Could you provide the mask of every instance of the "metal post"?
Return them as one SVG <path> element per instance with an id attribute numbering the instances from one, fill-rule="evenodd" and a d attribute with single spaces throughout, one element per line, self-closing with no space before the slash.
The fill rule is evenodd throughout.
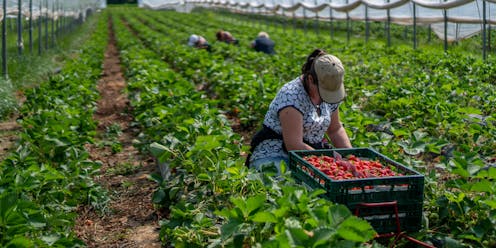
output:
<path id="1" fill-rule="evenodd" d="M 387 20 L 386 24 L 387 40 L 387 46 L 390 47 L 391 45 L 391 38 L 390 31 L 391 19 L 390 10 L 388 7 L 387 12 Z M 386 1 L 389 3 L 389 0 Z"/>
<path id="2" fill-rule="evenodd" d="M 296 13 L 295 15 L 296 10 L 296 9 L 292 11 L 292 15 L 293 29 L 293 33 L 296 33 Z M 294 0 L 291 1 L 293 7 L 294 4 Z"/>
<path id="3" fill-rule="evenodd" d="M 23 43 L 22 30 L 23 32 L 22 23 L 22 0 L 18 0 L 18 6 L 17 25 L 17 39 L 18 55 L 22 55 L 23 51 Z"/>
<path id="4" fill-rule="evenodd" d="M 447 33 L 448 24 L 447 21 L 447 10 L 445 9 L 443 10 L 444 18 L 444 50 L 446 53 L 448 48 Z"/>
<path id="5" fill-rule="evenodd" d="M 29 43 L 30 51 L 31 55 L 33 51 L 33 18 L 32 13 L 33 11 L 32 0 L 29 0 L 29 34 Z"/>
<path id="6" fill-rule="evenodd" d="M 273 29 L 274 33 L 277 29 L 277 11 L 275 9 L 275 2 L 276 1 L 272 0 L 272 6 L 274 9 L 272 14 L 270 15 L 269 15 L 273 20 L 273 25 L 274 31 Z"/>
<path id="7" fill-rule="evenodd" d="M 306 14 L 306 9 L 304 6 L 303 10 L 303 14 L 304 30 L 305 35 L 307 31 L 307 27 Z"/>
<path id="8" fill-rule="evenodd" d="M 49 37 L 48 32 L 48 0 L 45 0 L 46 13 L 45 14 L 45 21 L 44 19 L 45 23 L 45 50 L 48 50 L 48 43 L 49 45 L 48 40 Z"/>
<path id="9" fill-rule="evenodd" d="M 351 26 L 349 12 L 346 13 L 347 27 L 347 43 L 349 44 L 351 37 Z"/>
<path id="10" fill-rule="evenodd" d="M 416 21 L 416 3 L 414 2 L 412 2 L 413 6 L 413 49 L 415 50 L 417 48 L 416 31 L 417 24 Z"/>
<path id="11" fill-rule="evenodd" d="M 317 36 L 321 35 L 320 34 L 319 27 L 319 16 L 317 11 L 315 14 L 315 27 Z M 314 3 L 315 3 L 315 7 L 316 7 L 318 3 L 317 4 L 317 0 L 315 0 Z"/>
<path id="12" fill-rule="evenodd" d="M 329 22 L 331 23 L 329 23 L 330 27 L 330 38 L 332 39 L 334 35 L 333 20 L 333 14 L 331 6 L 329 9 L 329 17 L 330 15 L 329 19 L 330 18 Z"/>
<path id="13" fill-rule="evenodd" d="M 428 41 L 430 44 L 431 38 L 432 28 L 430 23 L 428 26 L 428 33 L 429 31 L 428 36 Z"/>
<path id="14" fill-rule="evenodd" d="M 7 13 L 7 0 L 3 0 L 3 13 L 2 32 L 2 72 L 5 79 L 9 78 L 8 77 L 7 66 L 7 51 L 6 44 L 7 30 L 7 26 L 6 22 L 7 18 L 6 19 Z"/>
<path id="15" fill-rule="evenodd" d="M 366 43 L 368 42 L 370 33 L 369 30 L 369 24 L 368 11 L 368 7 L 369 6 L 365 5 L 365 39 Z"/>
<path id="16" fill-rule="evenodd" d="M 40 0 L 39 4 L 40 12 L 39 16 L 37 20 L 38 30 L 38 54 L 41 55 L 42 51 L 42 19 L 43 15 L 42 10 L 42 0 Z"/>
<path id="17" fill-rule="evenodd" d="M 487 57 L 486 50 L 486 27 L 487 23 L 486 14 L 486 2 L 487 1 L 483 0 L 483 25 L 482 40 L 483 54 L 483 58 L 485 61 Z"/>
<path id="18" fill-rule="evenodd" d="M 347 26 L 347 42 L 349 45 L 351 32 L 351 27 L 349 12 L 346 12 Z M 347 0 L 346 3 L 347 4 L 350 2 Z"/>
<path id="19" fill-rule="evenodd" d="M 55 40 L 54 32 L 55 16 L 55 4 L 56 3 L 52 2 L 52 10 L 51 27 L 51 46 L 53 49 Z"/>

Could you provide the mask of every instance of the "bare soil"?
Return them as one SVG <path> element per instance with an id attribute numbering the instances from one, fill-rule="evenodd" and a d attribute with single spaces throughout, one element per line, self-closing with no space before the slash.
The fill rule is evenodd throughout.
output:
<path id="1" fill-rule="evenodd" d="M 147 178 L 153 173 L 158 173 L 158 168 L 153 158 L 142 156 L 132 143 L 139 130 L 132 126 L 133 119 L 127 96 L 124 92 L 126 83 L 121 71 L 119 53 L 116 47 L 111 22 L 108 27 L 111 31 L 111 38 L 105 55 L 104 72 L 98 86 L 101 97 L 94 119 L 98 122 L 98 136 L 100 140 L 91 145 L 87 146 L 92 160 L 102 162 L 101 174 L 95 180 L 107 189 L 111 198 L 107 211 L 99 211 L 85 205 L 79 209 L 75 230 L 76 234 L 90 247 L 141 247 L 145 248 L 161 247 L 159 236 L 159 212 L 154 208 L 151 198 L 156 184 Z M 121 151 L 112 150 L 110 144 L 118 141 L 122 146 Z M 110 138 L 108 130 L 121 130 L 119 137 Z"/>
<path id="2" fill-rule="evenodd" d="M 17 140 L 17 134 L 16 132 L 21 128 L 15 120 L 15 118 L 5 122 L 0 123 L 0 160 L 3 160 L 8 152 L 10 152 L 12 148 Z"/>

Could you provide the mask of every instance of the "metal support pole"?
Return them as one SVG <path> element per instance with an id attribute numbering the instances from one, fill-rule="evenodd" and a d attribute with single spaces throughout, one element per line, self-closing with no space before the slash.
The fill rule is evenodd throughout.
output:
<path id="1" fill-rule="evenodd" d="M 390 9 L 387 9 L 387 19 L 386 26 L 387 42 L 387 46 L 390 47 L 391 45 L 391 33 L 390 35 L 391 20 Z M 387 1 L 389 4 L 389 0 Z"/>
<path id="2" fill-rule="evenodd" d="M 45 16 L 45 50 L 48 50 L 49 46 L 48 48 L 49 40 L 48 42 L 49 37 L 48 30 L 48 0 L 45 0 L 45 5 L 46 9 Z"/>
<path id="3" fill-rule="evenodd" d="M 50 47 L 54 48 L 55 38 L 55 2 L 52 2 L 52 10 L 51 27 L 51 45 Z"/>
<path id="4" fill-rule="evenodd" d="M 32 55 L 33 51 L 33 16 L 32 14 L 33 10 L 32 1 L 34 0 L 29 0 L 29 42 L 30 52 Z"/>
<path id="5" fill-rule="evenodd" d="M 43 15 L 42 10 L 42 0 L 40 0 L 39 6 L 40 10 L 40 14 L 37 20 L 38 30 L 38 54 L 41 55 L 42 51 L 42 19 Z"/>
<path id="6" fill-rule="evenodd" d="M 283 33 L 286 33 L 286 18 L 285 11 L 286 10 L 282 9 L 282 19 Z"/>
<path id="7" fill-rule="evenodd" d="M 369 24 L 368 11 L 368 7 L 369 6 L 365 5 L 365 39 L 366 43 L 368 42 L 370 33 L 369 28 Z"/>
<path id="8" fill-rule="evenodd" d="M 349 44 L 351 36 L 351 23 L 350 19 L 349 12 L 346 13 L 347 27 L 347 43 Z"/>
<path id="9" fill-rule="evenodd" d="M 306 9 L 307 8 L 303 7 L 303 14 L 304 30 L 305 35 L 307 31 L 307 27 L 306 14 Z"/>
<path id="10" fill-rule="evenodd" d="M 417 47 L 416 30 L 417 26 L 416 13 L 416 3 L 414 2 L 412 2 L 413 6 L 413 49 L 415 50 Z"/>
<path id="11" fill-rule="evenodd" d="M 319 21 L 319 16 L 317 11 L 315 14 L 315 28 L 317 36 L 321 35 L 320 34 Z M 317 4 L 317 0 L 314 1 L 315 5 L 316 7 L 318 3 Z"/>
<path id="12" fill-rule="evenodd" d="M 292 13 L 292 17 L 293 29 L 293 33 L 296 33 L 296 13 L 295 15 L 296 10 L 293 10 Z M 294 5 L 294 0 L 291 1 L 292 5 L 293 7 Z"/>
<path id="13" fill-rule="evenodd" d="M 18 55 L 22 55 L 23 53 L 23 40 L 22 33 L 23 29 L 22 24 L 22 0 L 18 0 L 18 6 L 17 25 L 17 39 Z"/>
<path id="14" fill-rule="evenodd" d="M 277 11 L 274 10 L 272 14 L 271 13 L 271 17 L 273 20 L 273 26 L 274 30 L 272 31 L 276 32 L 277 28 Z M 272 0 L 272 2 L 273 6 L 272 6 L 275 10 L 275 5 L 276 5 L 274 0 Z"/>
<path id="15" fill-rule="evenodd" d="M 329 8 L 330 24 L 330 38 L 333 39 L 334 35 L 333 19 L 333 15 L 332 8 Z"/>
<path id="16" fill-rule="evenodd" d="M 430 42 L 432 37 L 431 38 L 432 33 L 431 35 L 432 31 L 432 28 L 430 23 L 428 26 L 428 42 Z"/>
<path id="17" fill-rule="evenodd" d="M 347 44 L 351 43 L 350 42 L 351 31 L 351 27 L 349 12 L 346 12 L 347 28 Z M 349 4 L 349 2 L 350 1 L 346 0 L 346 4 Z"/>
<path id="18" fill-rule="evenodd" d="M 487 33 L 486 27 L 487 23 L 486 14 L 486 2 L 487 1 L 483 0 L 483 25 L 482 30 L 483 28 L 482 35 L 482 41 L 483 55 L 483 59 L 485 60 L 487 59 L 487 55 L 486 46 L 487 48 L 486 41 L 486 31 Z"/>
<path id="19" fill-rule="evenodd" d="M 7 0 L 3 0 L 3 12 L 2 31 L 2 70 L 3 76 L 6 80 L 8 78 L 7 65 L 7 51 L 6 44 L 7 30 L 7 26 L 6 22 L 7 18 L 6 19 L 7 13 Z"/>
<path id="20" fill-rule="evenodd" d="M 448 40 L 447 35 L 448 23 L 447 10 L 445 9 L 443 10 L 444 20 L 444 51 L 447 52 L 448 46 Z"/>

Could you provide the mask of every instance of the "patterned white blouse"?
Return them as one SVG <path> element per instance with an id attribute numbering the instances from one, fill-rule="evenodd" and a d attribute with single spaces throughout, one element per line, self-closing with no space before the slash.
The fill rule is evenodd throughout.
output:
<path id="1" fill-rule="evenodd" d="M 317 111 L 317 108 L 311 101 L 309 96 L 305 90 L 302 81 L 299 77 L 283 85 L 271 103 L 264 119 L 264 125 L 270 128 L 279 134 L 282 134 L 282 129 L 279 117 L 279 112 L 286 107 L 293 107 L 299 111 L 303 116 L 303 139 L 310 143 L 317 143 L 321 142 L 331 122 L 331 114 L 338 109 L 339 103 L 332 104 L 323 102 L 320 106 L 320 116 Z M 278 139 L 269 139 L 261 142 L 255 149 L 250 159 L 252 161 L 263 158 L 274 157 L 283 157 L 288 158 L 288 154 L 283 150 L 283 141 Z"/>

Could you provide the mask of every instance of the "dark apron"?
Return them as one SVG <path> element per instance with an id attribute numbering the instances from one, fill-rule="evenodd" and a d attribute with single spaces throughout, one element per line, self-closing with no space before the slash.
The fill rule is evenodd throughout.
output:
<path id="1" fill-rule="evenodd" d="M 263 124 L 262 129 L 261 129 L 255 133 L 255 134 L 250 143 L 250 150 L 246 160 L 245 163 L 246 166 L 249 167 L 250 161 L 249 161 L 254 150 L 259 144 L 265 140 L 274 139 L 278 139 L 283 141 L 282 144 L 282 148 L 285 153 L 287 153 L 287 150 L 285 145 L 283 139 L 282 135 L 277 133 L 269 127 Z M 304 142 L 315 149 L 329 149 L 331 148 L 329 144 L 325 142 L 311 143 L 308 142 L 304 140 Z"/>

